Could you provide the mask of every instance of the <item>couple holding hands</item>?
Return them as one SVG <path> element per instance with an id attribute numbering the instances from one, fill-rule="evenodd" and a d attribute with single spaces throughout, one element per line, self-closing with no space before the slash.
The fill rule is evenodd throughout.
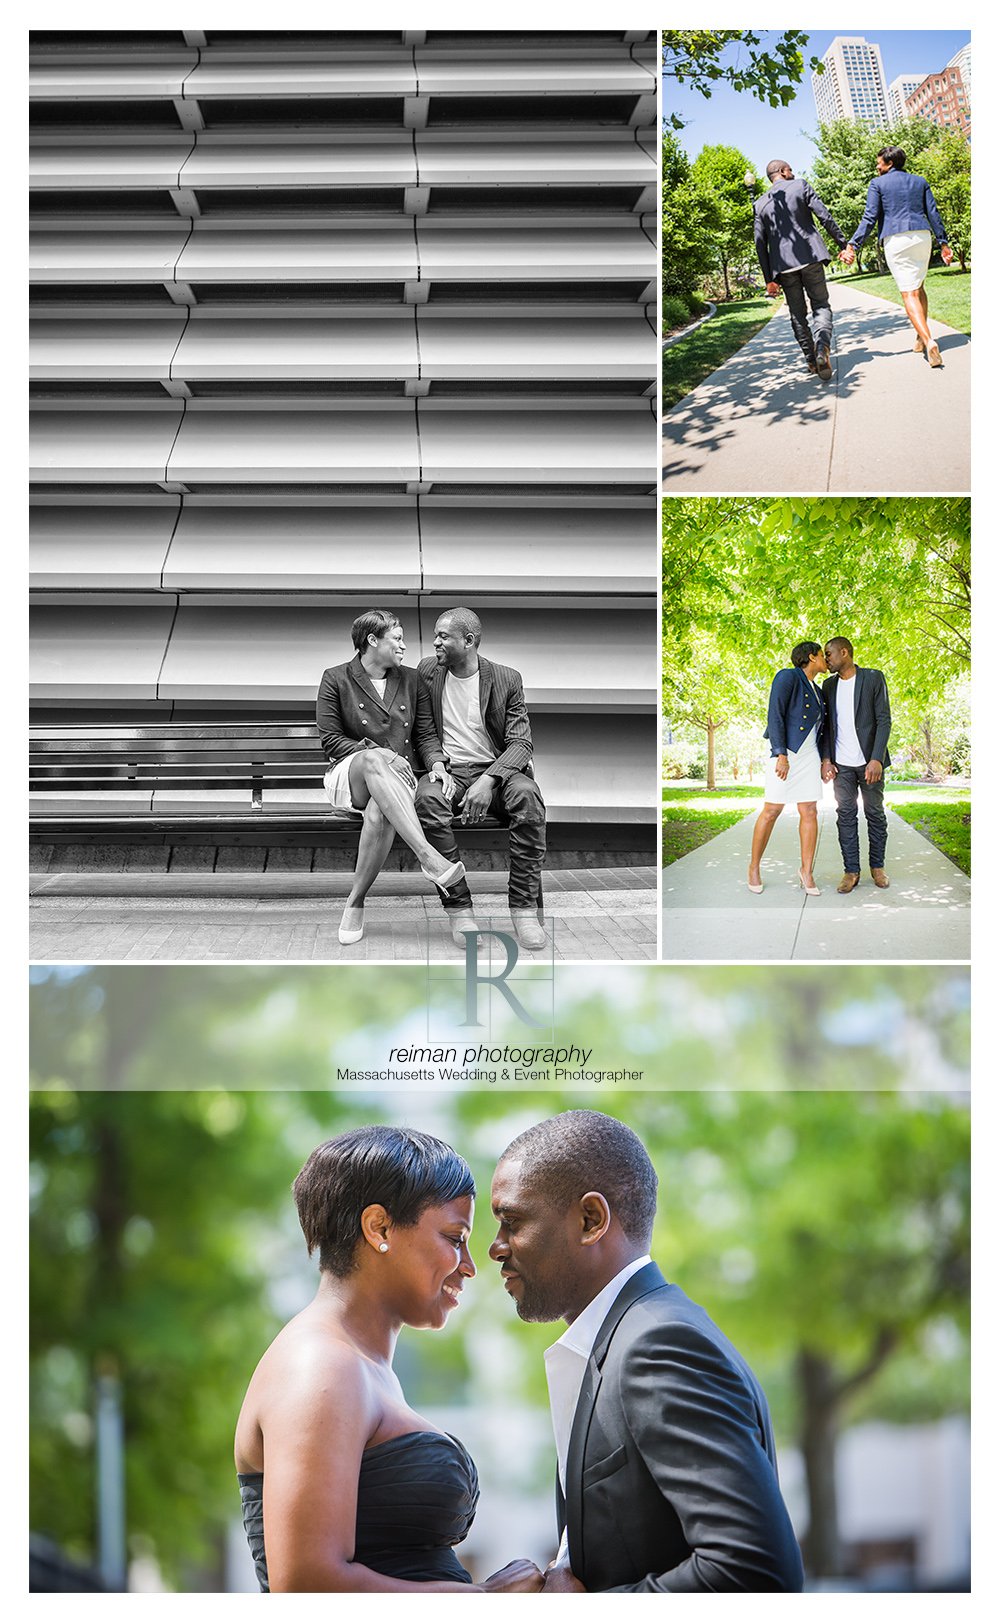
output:
<path id="1" fill-rule="evenodd" d="M 838 635 L 825 644 L 804 640 L 791 651 L 791 667 L 779 671 L 771 684 L 766 737 L 772 752 L 765 768 L 765 803 L 754 824 L 747 883 L 751 893 L 762 894 L 761 861 L 776 822 L 786 804 L 797 805 L 800 825 L 800 886 L 811 896 L 821 895 L 812 871 L 818 839 L 817 805 L 825 782 L 832 782 L 837 808 L 837 832 L 844 868 L 837 893 L 848 894 L 860 884 L 859 796 L 867 823 L 870 873 L 876 888 L 887 889 L 890 882 L 884 866 L 888 824 L 883 802 L 884 770 L 891 763 L 887 746 L 892 725 L 887 683 L 882 671 L 855 665 L 851 640 Z M 815 678 L 828 672 L 821 689 Z"/>
<path id="2" fill-rule="evenodd" d="M 814 222 L 818 221 L 838 243 L 841 263 L 851 264 L 873 228 L 877 226 L 881 247 L 916 335 L 913 350 L 925 353 L 932 369 L 943 365 L 939 349 L 930 332 L 925 282 L 932 248 L 932 234 L 940 242 L 942 261 L 948 266 L 954 257 L 931 188 L 924 177 L 906 170 L 906 153 L 898 146 L 885 146 L 876 157 L 877 174 L 869 186 L 863 216 L 850 242 L 807 180 L 796 179 L 788 162 L 772 159 L 766 170 L 771 189 L 754 204 L 754 236 L 759 263 L 770 297 L 784 291 L 793 331 L 805 357 L 808 371 L 827 381 L 831 378 L 832 315 L 824 268 L 831 256 Z M 812 331 L 807 314 L 807 299 L 813 315 Z"/>

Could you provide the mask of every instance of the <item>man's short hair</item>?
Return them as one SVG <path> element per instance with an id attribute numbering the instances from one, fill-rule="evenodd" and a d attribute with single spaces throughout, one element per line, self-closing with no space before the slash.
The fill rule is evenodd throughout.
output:
<path id="1" fill-rule="evenodd" d="M 482 624 L 477 614 L 469 608 L 459 606 L 445 611 L 446 615 L 463 636 L 471 636 L 475 646 L 479 646 L 482 633 Z"/>
<path id="2" fill-rule="evenodd" d="M 854 648 L 850 640 L 842 636 L 835 636 L 828 639 L 827 647 L 835 647 L 846 651 L 849 657 L 853 659 Z"/>
<path id="3" fill-rule="evenodd" d="M 883 160 L 897 170 L 905 170 L 906 154 L 902 148 L 890 145 L 882 148 L 878 154 Z"/>
<path id="4" fill-rule="evenodd" d="M 807 664 L 810 657 L 822 651 L 818 643 L 810 641 L 804 641 L 795 646 L 791 654 L 791 662 L 794 667 L 802 668 Z"/>
<path id="5" fill-rule="evenodd" d="M 293 1183 L 293 1193 L 309 1255 L 318 1250 L 321 1271 L 343 1278 L 354 1269 L 357 1244 L 361 1239 L 360 1215 L 369 1205 L 382 1205 L 395 1225 L 405 1228 L 414 1226 L 428 1206 L 444 1205 L 461 1197 L 476 1195 L 472 1173 L 463 1158 L 446 1143 L 420 1131 L 377 1125 L 352 1129 L 315 1148 Z"/>
<path id="6" fill-rule="evenodd" d="M 784 160 L 772 160 L 767 164 L 766 171 L 766 175 L 769 180 L 773 179 L 775 175 L 786 168 L 792 167 Z"/>
<path id="7" fill-rule="evenodd" d="M 400 624 L 398 617 L 393 611 L 382 609 L 373 609 L 364 612 L 354 620 L 351 630 L 352 642 L 358 653 L 363 653 L 367 645 L 368 637 L 373 636 L 379 640 L 394 626 Z"/>
<path id="8" fill-rule="evenodd" d="M 563 1211 L 589 1191 L 603 1194 L 628 1239 L 649 1247 L 655 1214 L 658 1179 L 650 1157 L 636 1133 L 623 1123 L 603 1113 L 587 1110 L 569 1110 L 531 1127 L 514 1139 L 499 1159 L 520 1161 L 523 1175 L 551 1206 Z"/>

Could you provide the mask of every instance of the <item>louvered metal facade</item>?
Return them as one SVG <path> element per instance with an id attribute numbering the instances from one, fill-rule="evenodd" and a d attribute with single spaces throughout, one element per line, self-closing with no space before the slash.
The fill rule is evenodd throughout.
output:
<path id="1" fill-rule="evenodd" d="M 35 33 L 31 65 L 32 693 L 35 717 L 125 721 L 309 716 L 322 668 L 350 656 L 348 625 L 363 606 L 389 605 L 402 615 L 410 664 L 429 652 L 434 618 L 457 601 L 476 607 L 485 623 L 484 653 L 522 669 L 550 813 L 581 823 L 655 825 L 656 686 L 656 54 L 653 34 L 320 33 L 89 33 Z"/>

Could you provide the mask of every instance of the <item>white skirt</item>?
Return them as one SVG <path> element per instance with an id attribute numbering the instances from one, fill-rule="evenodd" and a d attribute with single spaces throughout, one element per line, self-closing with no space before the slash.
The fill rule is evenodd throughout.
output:
<path id="1" fill-rule="evenodd" d="M 900 292 L 917 291 L 925 281 L 930 260 L 932 241 L 931 231 L 924 230 L 895 233 L 884 238 L 881 245 L 890 271 Z"/>
<path id="2" fill-rule="evenodd" d="M 771 757 L 765 766 L 765 802 L 773 804 L 792 804 L 811 801 L 818 802 L 822 795 L 821 764 L 816 742 L 816 733 L 814 728 L 796 753 L 788 753 L 789 772 L 784 781 L 778 777 L 775 767 L 777 757 Z"/>

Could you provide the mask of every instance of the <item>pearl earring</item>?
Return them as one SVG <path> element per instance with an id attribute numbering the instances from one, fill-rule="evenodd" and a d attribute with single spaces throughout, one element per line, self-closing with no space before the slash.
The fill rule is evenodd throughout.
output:
<path id="1" fill-rule="evenodd" d="M 387 1242 L 383 1241 L 379 1246 L 380 1253 L 387 1253 L 389 1249 Z"/>

